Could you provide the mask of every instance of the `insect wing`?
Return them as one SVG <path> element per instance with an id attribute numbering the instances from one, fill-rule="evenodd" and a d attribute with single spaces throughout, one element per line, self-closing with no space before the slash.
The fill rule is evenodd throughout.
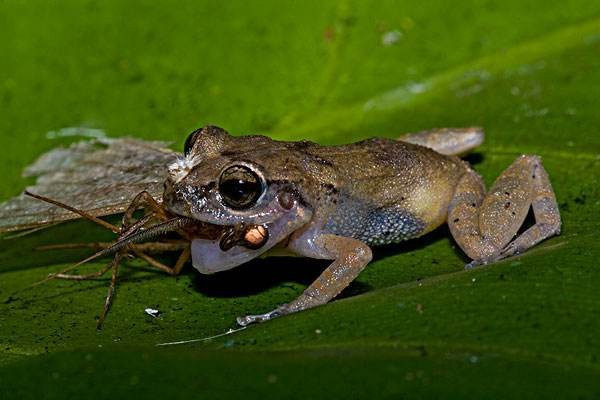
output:
<path id="1" fill-rule="evenodd" d="M 168 174 L 168 165 L 177 159 L 177 153 L 167 148 L 168 143 L 155 141 L 146 141 L 126 138 L 120 139 L 102 139 L 75 143 L 67 148 L 58 148 L 44 154 L 24 171 L 24 176 L 37 176 L 36 185 L 26 188 L 30 192 L 56 200 L 96 216 L 110 215 L 124 211 L 135 195 L 146 189 L 157 201 L 162 197 L 163 184 Z M 0 205 L 0 232 L 14 231 L 38 228 L 50 224 L 72 219 L 79 218 L 77 214 L 22 194 Z"/>

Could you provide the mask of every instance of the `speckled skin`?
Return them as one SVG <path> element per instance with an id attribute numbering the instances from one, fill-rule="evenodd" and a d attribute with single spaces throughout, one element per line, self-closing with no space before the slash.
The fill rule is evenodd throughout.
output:
<path id="1" fill-rule="evenodd" d="M 218 249 L 218 241 L 199 238 L 191 242 L 193 265 L 202 272 L 209 273 L 231 268 L 258 256 L 282 252 L 334 261 L 299 298 L 268 313 L 238 318 L 238 323 L 244 325 L 324 304 L 344 289 L 371 260 L 371 247 L 421 236 L 448 221 L 455 240 L 474 261 L 471 265 L 490 262 L 522 251 L 560 230 L 560 218 L 551 186 L 539 158 L 528 156 L 518 159 L 498 180 L 487 196 L 481 178 L 457 156 L 482 143 L 483 133 L 475 128 L 429 131 L 405 136 L 400 140 L 376 138 L 341 146 L 322 146 L 309 142 L 281 142 L 262 136 L 233 137 L 222 129 L 209 126 L 193 134 L 191 152 L 172 165 L 163 196 L 164 205 L 169 212 L 219 226 L 262 226 L 269 233 L 268 240 L 260 249 L 249 249 L 237 246 L 227 252 Z M 219 175 L 230 166 L 242 166 L 255 172 L 261 179 L 263 191 L 255 205 L 243 210 L 229 208 L 219 192 Z M 537 224 L 511 242 L 531 206 L 534 210 Z"/>
<path id="2" fill-rule="evenodd" d="M 268 187 L 267 199 L 271 200 L 281 192 L 289 193 L 304 207 L 312 212 L 312 219 L 305 229 L 317 227 L 324 233 L 353 237 L 371 245 L 380 245 L 412 238 L 428 232 L 445 222 L 448 206 L 455 186 L 469 166 L 457 157 L 443 155 L 423 146 L 387 139 L 372 139 L 341 146 L 322 146 L 309 142 L 279 142 L 264 136 L 233 137 L 216 130 L 203 139 L 211 143 L 197 143 L 199 156 L 186 178 L 176 184 L 171 181 L 166 185 L 176 187 L 165 192 L 164 199 L 171 211 L 216 224 L 251 223 L 263 223 L 281 215 L 279 210 L 268 207 L 272 204 L 265 199 L 250 211 L 233 211 L 219 205 L 217 183 L 220 171 L 226 166 L 240 161 L 254 166 L 263 173 Z M 178 203 L 174 196 L 184 197 L 185 202 Z M 204 203 L 201 198 L 208 198 L 212 200 Z M 192 192 L 190 187 L 202 189 Z"/>

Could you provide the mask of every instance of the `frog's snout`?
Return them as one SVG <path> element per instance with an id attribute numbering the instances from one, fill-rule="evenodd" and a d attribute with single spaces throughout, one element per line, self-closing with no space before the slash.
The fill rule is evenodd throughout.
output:
<path id="1" fill-rule="evenodd" d="M 176 185 L 169 177 L 164 183 L 163 199 L 163 204 L 165 208 L 169 211 L 178 215 L 191 216 L 191 211 L 189 206 L 181 194 L 181 191 L 176 189 Z"/>

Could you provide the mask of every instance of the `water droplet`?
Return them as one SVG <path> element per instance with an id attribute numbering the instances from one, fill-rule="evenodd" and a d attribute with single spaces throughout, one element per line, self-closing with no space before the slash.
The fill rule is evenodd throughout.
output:
<path id="1" fill-rule="evenodd" d="M 396 30 L 392 30 L 387 32 L 382 35 L 381 40 L 382 44 L 387 47 L 392 45 L 396 43 L 401 39 L 403 35 L 400 31 Z"/>

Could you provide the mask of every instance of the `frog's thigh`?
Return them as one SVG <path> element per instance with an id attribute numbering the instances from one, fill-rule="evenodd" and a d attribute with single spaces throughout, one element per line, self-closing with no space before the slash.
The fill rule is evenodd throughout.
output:
<path id="1" fill-rule="evenodd" d="M 520 161 L 526 164 L 525 168 L 530 174 L 528 175 L 531 188 L 531 207 L 533 211 L 535 219 L 535 224 L 529 228 L 506 246 L 495 256 L 496 260 L 520 253 L 537 244 L 543 240 L 549 237 L 560 234 L 561 226 L 561 221 L 556 198 L 547 173 L 545 170 L 539 157 L 533 156 L 523 156 L 515 162 L 515 164 Z M 518 230 L 522 224 L 522 220 L 516 229 Z M 510 207 L 505 204 L 504 207 Z M 512 239 L 512 236 L 507 239 Z"/>
<path id="2" fill-rule="evenodd" d="M 560 228 L 560 218 L 555 197 L 546 172 L 543 167 L 539 158 L 534 156 L 521 156 L 499 176 L 488 194 L 484 194 L 484 187 L 480 177 L 473 171 L 468 172 L 461 180 L 456 189 L 454 197 L 449 208 L 448 222 L 452 235 L 465 253 L 475 261 L 472 265 L 490 262 L 524 251 L 542 240 L 559 232 Z M 534 225 L 509 244 L 518 231 L 526 217 L 531 205 L 533 209 L 536 221 Z"/>
<path id="3" fill-rule="evenodd" d="M 283 305 L 268 313 L 260 315 L 250 315 L 238 318 L 238 323 L 243 326 L 251 323 L 264 321 L 275 317 L 300 311 L 327 303 L 336 296 L 353 281 L 369 262 L 372 258 L 372 252 L 368 245 L 356 239 L 327 234 L 315 238 L 314 243 L 319 247 L 320 257 L 334 260 L 322 273 L 300 296 L 290 303 Z"/>

